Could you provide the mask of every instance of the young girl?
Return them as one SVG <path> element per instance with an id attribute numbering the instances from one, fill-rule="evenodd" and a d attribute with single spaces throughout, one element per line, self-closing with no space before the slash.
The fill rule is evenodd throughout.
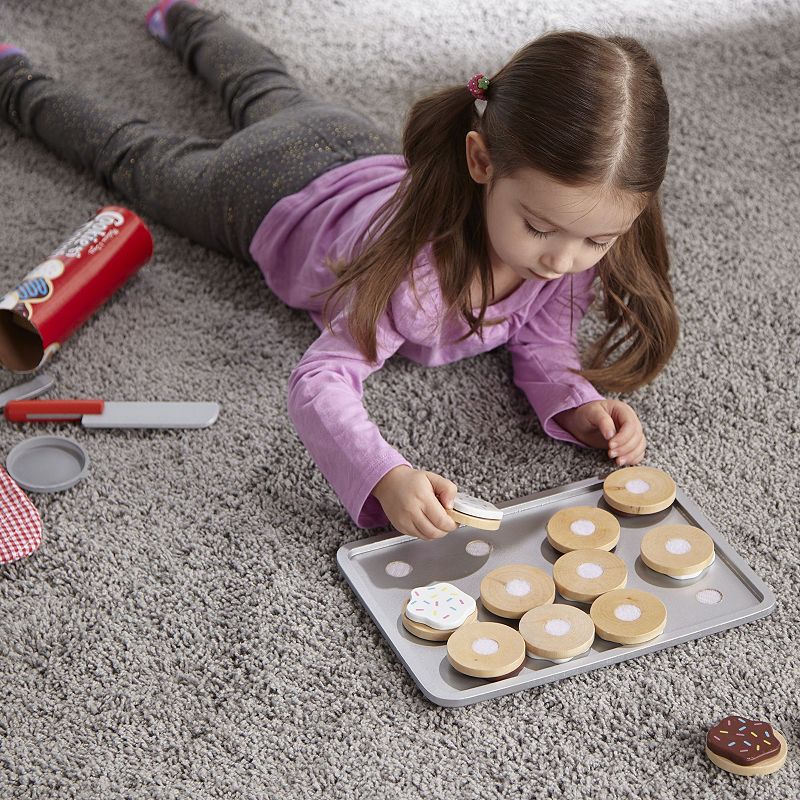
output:
<path id="1" fill-rule="evenodd" d="M 289 377 L 288 410 L 300 437 L 359 527 L 393 524 L 396 530 L 430 540 L 457 528 L 447 513 L 457 485 L 436 473 L 415 468 L 385 441 L 362 407 L 362 382 L 396 352 L 424 365 L 437 366 L 505 345 L 511 354 L 515 383 L 525 394 L 548 435 L 572 443 L 605 449 L 617 465 L 639 463 L 646 441 L 636 413 L 623 401 L 603 398 L 593 383 L 611 391 L 631 390 L 653 380 L 673 352 L 678 332 L 659 197 L 668 157 L 668 103 L 655 62 L 635 40 L 573 32 L 551 32 L 524 46 L 495 76 L 481 76 L 423 98 L 410 109 L 401 146 L 364 115 L 303 92 L 273 52 L 229 26 L 224 19 L 183 0 L 163 0 L 147 14 L 147 28 L 220 95 L 236 132 L 223 142 L 180 135 L 103 105 L 78 89 L 36 71 L 20 48 L 0 45 L 0 115 L 23 134 L 36 137 L 58 155 L 86 169 L 137 210 L 200 243 L 259 265 L 271 290 L 291 307 L 307 309 L 322 332 Z M 607 330 L 592 346 L 582 371 L 574 332 L 592 300 L 595 277 L 602 283 Z"/>

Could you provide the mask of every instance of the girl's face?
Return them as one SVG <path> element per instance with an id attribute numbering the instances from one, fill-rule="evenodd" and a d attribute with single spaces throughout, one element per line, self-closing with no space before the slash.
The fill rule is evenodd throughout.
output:
<path id="1" fill-rule="evenodd" d="M 593 187 L 570 187 L 556 181 L 537 170 L 525 168 L 508 177 L 496 180 L 492 191 L 485 191 L 484 206 L 493 269 L 506 269 L 525 279 L 552 280 L 569 273 L 582 272 L 594 266 L 613 245 L 619 236 L 630 228 L 643 207 L 641 201 L 633 198 L 622 206 L 617 200 Z M 488 184 L 493 170 L 480 134 L 471 130 L 466 139 L 467 161 L 471 176 L 477 183 Z"/>

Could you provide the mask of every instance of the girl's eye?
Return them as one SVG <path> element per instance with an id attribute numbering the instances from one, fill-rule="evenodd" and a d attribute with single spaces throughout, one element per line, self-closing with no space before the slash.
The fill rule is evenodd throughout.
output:
<path id="1" fill-rule="evenodd" d="M 527 220 L 524 220 L 526 228 L 531 235 L 538 238 L 547 238 L 552 235 L 555 231 L 547 232 L 540 231 L 529 224 Z"/>
<path id="2" fill-rule="evenodd" d="M 556 231 L 545 232 L 538 230 L 530 225 L 527 220 L 524 220 L 525 225 L 528 232 L 535 237 L 545 239 L 554 234 Z M 587 242 L 593 247 L 597 249 L 605 249 L 613 243 L 613 240 L 608 242 L 602 243 L 594 242 L 596 241 L 587 238 Z"/>

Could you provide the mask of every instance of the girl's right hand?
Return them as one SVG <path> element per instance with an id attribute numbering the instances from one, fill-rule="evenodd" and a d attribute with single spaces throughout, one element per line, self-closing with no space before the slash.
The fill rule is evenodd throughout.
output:
<path id="1" fill-rule="evenodd" d="M 459 526 L 447 513 L 445 507 L 450 508 L 457 492 L 456 484 L 435 473 L 401 465 L 389 471 L 375 486 L 372 493 L 378 500 L 391 523 L 399 532 L 426 540 L 439 539 Z"/>

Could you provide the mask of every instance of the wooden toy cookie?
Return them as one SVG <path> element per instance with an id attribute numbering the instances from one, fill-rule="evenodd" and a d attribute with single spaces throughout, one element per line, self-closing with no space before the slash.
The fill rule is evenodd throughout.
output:
<path id="1" fill-rule="evenodd" d="M 475 677 L 496 679 L 510 676 L 521 666 L 525 658 L 525 640 L 516 630 L 505 624 L 490 622 L 476 622 L 463 625 L 447 641 L 447 651 L 448 659 L 452 666 L 461 673 Z"/>
<path id="2" fill-rule="evenodd" d="M 568 600 L 590 603 L 604 593 L 625 587 L 627 580 L 627 567 L 624 561 L 614 554 L 603 550 L 574 550 L 560 557 L 553 566 L 553 577 L 558 592 Z"/>
<path id="3" fill-rule="evenodd" d="M 449 583 L 436 583 L 413 589 L 409 598 L 404 601 L 401 619 L 404 627 L 414 636 L 431 641 L 446 641 L 454 631 L 462 625 L 477 620 L 477 606 L 474 598 Z"/>
<path id="4" fill-rule="evenodd" d="M 652 594 L 643 590 L 632 588 L 611 591 L 600 596 L 593 603 L 590 609 L 590 615 L 599 636 L 605 640 L 627 645 L 641 643 L 655 638 L 663 632 L 667 618 L 667 610 L 662 601 Z"/>
<path id="5" fill-rule="evenodd" d="M 519 632 L 525 641 L 527 655 L 531 658 L 563 663 L 589 650 L 595 638 L 595 627 L 589 615 L 577 608 L 563 604 L 551 604 L 531 609 L 520 619 Z"/>
<path id="6" fill-rule="evenodd" d="M 531 609 L 535 607 L 552 603 L 555 598 L 555 585 L 553 579 L 541 569 L 525 564 L 511 564 L 495 568 L 483 578 L 480 585 L 481 600 L 485 608 L 492 613 L 505 618 L 518 619 Z"/>
<path id="7" fill-rule="evenodd" d="M 609 551 L 618 543 L 620 535 L 620 524 L 614 515 L 602 509 L 589 506 L 577 506 L 560 510 L 550 518 L 546 527 L 548 540 L 552 547 L 562 553 L 584 549 L 596 549 Z"/>
<path id="8" fill-rule="evenodd" d="M 674 502 L 676 495 L 676 484 L 666 472 L 650 467 L 633 466 L 620 469 L 607 476 L 603 485 L 605 501 L 614 509 L 628 514 L 650 514 L 666 509 Z"/>
<path id="9" fill-rule="evenodd" d="M 458 491 L 453 502 L 453 508 L 446 511 L 456 523 L 465 525 L 485 530 L 497 530 L 500 526 L 503 516 L 502 510 L 488 502 Z"/>
<path id="10" fill-rule="evenodd" d="M 769 774 L 781 768 L 786 761 L 788 746 L 784 736 L 769 723 L 758 721 L 736 716 L 729 716 L 712 727 L 707 734 L 705 751 L 708 758 L 715 764 L 725 770 L 738 775 L 752 776 Z"/>
<path id="11" fill-rule="evenodd" d="M 685 580 L 699 576 L 715 559 L 714 543 L 710 536 L 700 528 L 683 524 L 670 524 L 651 529 L 644 536 L 641 543 L 641 558 L 646 565 L 655 571 L 680 580 Z"/>

